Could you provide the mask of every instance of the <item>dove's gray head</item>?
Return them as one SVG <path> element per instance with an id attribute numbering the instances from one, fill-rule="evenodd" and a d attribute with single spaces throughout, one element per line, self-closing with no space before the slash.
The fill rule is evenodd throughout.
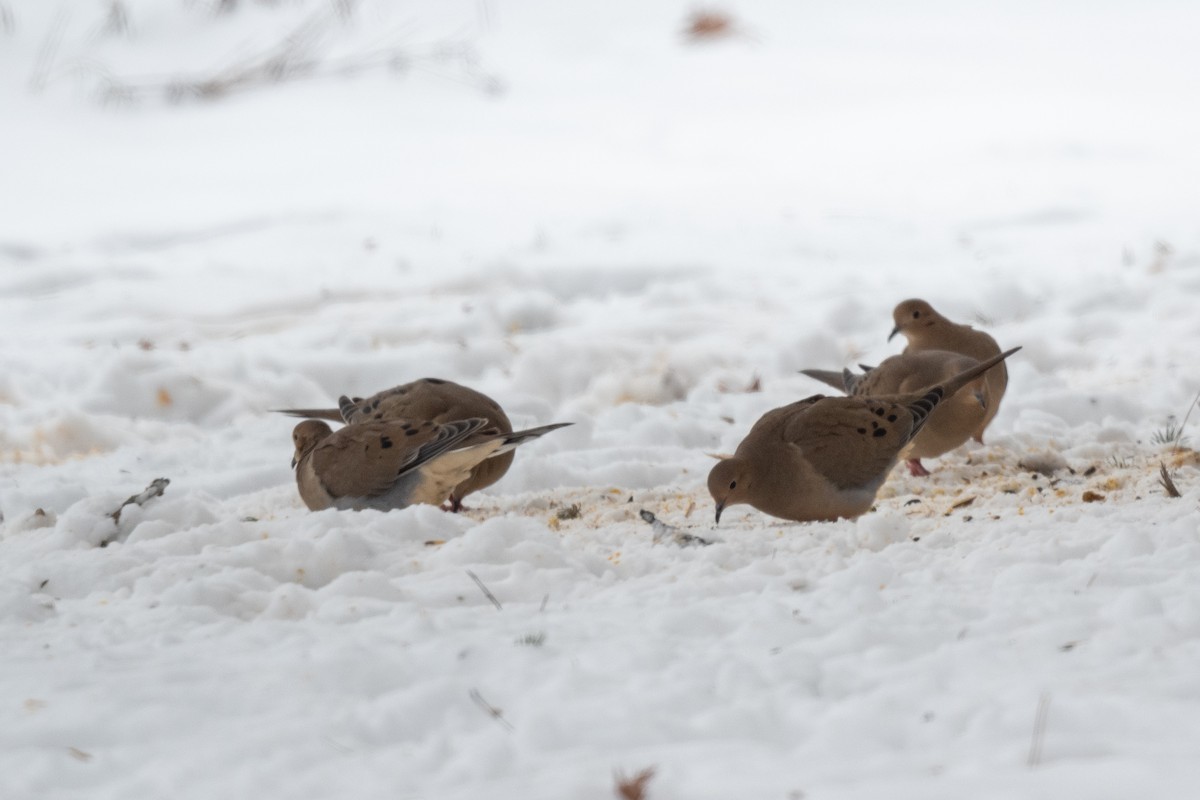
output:
<path id="1" fill-rule="evenodd" d="M 713 467 L 708 477 L 708 489 L 716 504 L 715 522 L 719 523 L 722 512 L 727 506 L 748 502 L 748 494 L 751 484 L 749 464 L 745 460 L 734 457 L 721 460 Z"/>
<path id="2" fill-rule="evenodd" d="M 897 305 L 893 312 L 893 317 L 895 326 L 888 338 L 889 342 L 897 333 L 902 333 L 911 340 L 929 328 L 933 328 L 946 321 L 928 302 L 920 299 L 908 299 Z"/>
<path id="3" fill-rule="evenodd" d="M 294 469 L 302 458 L 314 449 L 319 442 L 332 433 L 330 426 L 321 420 L 307 420 L 295 426 L 292 436 L 295 450 L 291 465 Z"/>

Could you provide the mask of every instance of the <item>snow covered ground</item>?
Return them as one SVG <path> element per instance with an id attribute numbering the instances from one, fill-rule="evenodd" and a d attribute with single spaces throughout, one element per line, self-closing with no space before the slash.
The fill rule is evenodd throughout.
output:
<path id="1" fill-rule="evenodd" d="M 110 4 L 3 0 L 0 16 L 0 620 L 0 798 L 611 798 L 617 779 L 653 766 L 646 798 L 1192 798 L 1200 775 L 1200 527 L 1199 410 L 1185 425 L 1180 449 L 1161 442 L 1200 390 L 1200 114 L 1196 110 L 1199 12 L 1189 3 L 730 3 L 734 36 L 688 44 L 686 2 L 249 2 L 218 15 L 214 3 L 146 0 Z M 765 410 L 822 390 L 796 370 L 877 361 L 900 348 L 886 341 L 895 302 L 915 295 L 1023 350 L 1010 361 L 1011 388 L 987 441 L 932 462 L 930 479 L 894 472 L 872 513 L 850 523 L 789 525 L 737 506 L 715 528 L 703 476 Z M 457 516 L 424 506 L 386 514 L 305 510 L 288 469 L 292 421 L 268 409 L 324 403 L 428 375 L 463 381 L 498 399 L 517 425 L 576 422 L 521 450 L 510 473 Z M 313 57 L 344 65 L 401 46 L 409 66 L 251 86 L 212 101 L 165 99 L 166 87 L 245 63 L 319 19 Z M 656 543 L 641 508 L 713 545 Z M 171 479 L 164 496 L 108 514 L 158 476 Z M 1165 462 L 1184 496 L 1168 498 L 1157 480 Z"/>

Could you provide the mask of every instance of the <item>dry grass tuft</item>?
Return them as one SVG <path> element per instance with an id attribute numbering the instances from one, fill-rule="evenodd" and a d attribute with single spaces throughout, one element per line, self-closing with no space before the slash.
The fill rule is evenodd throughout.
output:
<path id="1" fill-rule="evenodd" d="M 1174 482 L 1164 463 L 1160 462 L 1160 475 L 1159 482 L 1163 487 L 1168 497 L 1175 498 L 1179 498 L 1182 496 Z"/>

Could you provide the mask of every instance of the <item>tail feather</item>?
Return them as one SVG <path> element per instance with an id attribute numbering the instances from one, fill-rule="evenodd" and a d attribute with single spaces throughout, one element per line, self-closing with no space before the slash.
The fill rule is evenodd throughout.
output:
<path id="1" fill-rule="evenodd" d="M 1023 348 L 1018 346 L 986 360 L 975 366 L 960 373 L 945 381 L 941 385 L 945 392 L 946 397 L 952 396 L 972 381 L 1016 352 Z"/>
<path id="2" fill-rule="evenodd" d="M 909 436 L 909 441 L 920 431 L 937 405 L 945 399 L 952 396 L 982 374 L 1022 348 L 1018 346 L 1002 353 L 958 374 L 938 385 L 933 386 L 921 395 L 905 403 L 906 407 L 913 416 L 914 424 Z"/>
<path id="3" fill-rule="evenodd" d="M 844 389 L 848 395 L 853 396 L 857 394 L 856 390 L 859 383 L 865 375 L 857 375 L 851 372 L 848 368 L 844 368 L 842 374 Z"/>
<path id="4" fill-rule="evenodd" d="M 311 419 L 320 419 L 338 422 L 343 422 L 343 417 L 339 409 L 272 409 L 272 412 L 284 414 L 296 417 Z"/>
<path id="5" fill-rule="evenodd" d="M 926 393 L 906 406 L 913 419 L 913 427 L 908 437 L 910 441 L 920 432 L 932 412 L 945 396 L 943 386 L 935 386 Z"/>
<path id="6" fill-rule="evenodd" d="M 843 377 L 843 373 L 830 370 L 805 369 L 799 371 L 803 374 L 839 390 L 846 391 L 846 387 Z"/>
<path id="7" fill-rule="evenodd" d="M 472 434 L 490 422 L 484 418 L 470 418 L 463 420 L 458 420 L 442 424 L 436 438 L 418 448 L 406 462 L 402 464 L 401 475 L 430 461 L 445 452 L 456 450 L 456 446 Z"/>
<path id="8" fill-rule="evenodd" d="M 352 416 L 356 408 L 357 403 L 361 401 L 362 398 L 352 399 L 347 396 L 343 395 L 339 397 L 339 419 L 349 424 Z"/>
<path id="9" fill-rule="evenodd" d="M 557 423 L 548 425 L 502 434 L 503 444 L 492 453 L 490 457 L 508 452 L 525 443 L 533 440 L 554 430 L 574 424 L 575 423 Z"/>

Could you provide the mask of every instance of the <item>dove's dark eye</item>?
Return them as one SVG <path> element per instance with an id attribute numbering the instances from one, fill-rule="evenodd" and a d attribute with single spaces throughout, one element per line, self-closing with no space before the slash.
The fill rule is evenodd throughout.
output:
<path id="1" fill-rule="evenodd" d="M 920 316 L 920 312 L 918 311 L 914 311 L 913 314 L 913 318 L 917 320 Z"/>
<path id="2" fill-rule="evenodd" d="M 736 488 L 737 484 L 736 480 L 731 482 L 729 487 L 731 490 Z"/>

